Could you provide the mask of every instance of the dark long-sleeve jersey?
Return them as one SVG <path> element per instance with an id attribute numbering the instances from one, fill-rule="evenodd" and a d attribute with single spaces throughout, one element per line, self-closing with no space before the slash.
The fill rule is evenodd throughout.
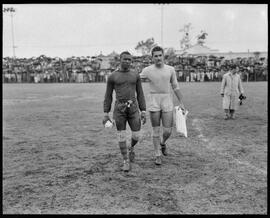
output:
<path id="1" fill-rule="evenodd" d="M 104 112 L 106 113 L 110 112 L 111 109 L 112 99 L 113 90 L 115 90 L 116 96 L 116 100 L 121 101 L 125 101 L 137 99 L 140 111 L 144 111 L 146 110 L 146 106 L 145 99 L 139 74 L 133 71 L 124 72 L 119 70 L 117 70 L 112 73 L 108 78 L 106 91 L 104 101 Z"/>

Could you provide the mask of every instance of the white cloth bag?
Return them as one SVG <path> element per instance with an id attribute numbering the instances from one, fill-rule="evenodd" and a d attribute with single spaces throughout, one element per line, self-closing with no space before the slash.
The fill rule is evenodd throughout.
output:
<path id="1" fill-rule="evenodd" d="M 186 123 L 186 119 L 188 112 L 186 109 L 185 113 L 184 115 L 182 109 L 178 106 L 176 106 L 175 109 L 175 118 L 176 128 L 176 132 L 183 134 L 186 138 L 187 136 L 187 130 Z"/>

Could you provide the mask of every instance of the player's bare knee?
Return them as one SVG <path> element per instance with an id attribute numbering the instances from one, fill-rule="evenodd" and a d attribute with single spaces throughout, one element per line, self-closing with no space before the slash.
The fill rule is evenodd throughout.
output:
<path id="1" fill-rule="evenodd" d="M 170 136 L 172 132 L 172 127 L 168 128 L 167 127 L 163 127 L 163 136 L 167 137 L 171 137 Z"/>
<path id="2" fill-rule="evenodd" d="M 159 126 L 157 127 L 153 127 L 152 132 L 152 137 L 159 137 L 160 135 L 160 127 Z"/>
<path id="3" fill-rule="evenodd" d="M 132 136 L 131 136 L 133 140 L 138 141 L 139 141 L 140 137 L 141 137 L 140 132 L 141 131 L 132 131 Z"/>
<path id="4" fill-rule="evenodd" d="M 120 130 L 122 131 L 117 131 L 117 134 L 118 142 L 125 142 L 126 140 L 126 130 Z"/>

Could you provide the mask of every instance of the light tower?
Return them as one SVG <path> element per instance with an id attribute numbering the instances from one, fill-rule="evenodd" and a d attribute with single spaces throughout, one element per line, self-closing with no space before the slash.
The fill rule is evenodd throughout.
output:
<path id="1" fill-rule="evenodd" d="M 11 19 L 11 26 L 12 42 L 13 57 L 15 60 L 16 55 L 15 54 L 15 49 L 16 47 L 14 43 L 14 31 L 13 18 L 15 11 L 16 10 L 12 7 L 6 7 L 8 8 L 4 8 L 3 11 L 5 13 L 10 13 Z"/>
<path id="2" fill-rule="evenodd" d="M 164 6 L 165 5 L 161 4 L 161 45 L 163 48 L 163 20 Z"/>
<path id="3" fill-rule="evenodd" d="M 161 47 L 165 46 L 164 45 L 163 38 L 164 33 L 163 35 L 164 23 L 164 6 L 169 4 L 162 3 L 158 3 L 161 7 L 161 20 L 160 25 L 161 23 L 161 30 L 160 28 L 161 34 L 161 39 L 160 44 L 161 42 Z"/>

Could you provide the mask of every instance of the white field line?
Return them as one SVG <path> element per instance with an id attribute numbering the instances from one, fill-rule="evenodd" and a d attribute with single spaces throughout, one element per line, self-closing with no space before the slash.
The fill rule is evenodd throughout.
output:
<path id="1" fill-rule="evenodd" d="M 72 98 L 76 98 L 76 96 L 59 96 L 59 95 L 47 97 L 48 98 L 41 97 L 37 95 L 33 96 L 29 96 L 25 98 L 17 99 L 3 99 L 4 106 L 5 105 L 12 105 L 16 104 L 32 102 L 41 101 L 49 100 L 54 99 L 63 99 Z"/>
<path id="2" fill-rule="evenodd" d="M 200 122 L 202 122 L 201 121 L 197 119 L 193 119 L 192 121 L 192 125 L 196 128 L 195 129 L 199 131 L 199 133 L 198 137 L 204 142 L 205 142 L 204 147 L 205 147 L 209 150 L 211 150 L 217 152 L 219 155 L 224 156 L 228 156 L 235 162 L 240 165 L 245 165 L 245 166 L 253 169 L 262 174 L 267 175 L 267 171 L 263 169 L 258 168 L 246 161 L 240 161 L 239 159 L 235 158 L 231 155 L 227 153 L 221 152 L 220 152 L 213 146 L 212 146 L 213 144 L 208 138 L 204 136 L 202 130 Z"/>

